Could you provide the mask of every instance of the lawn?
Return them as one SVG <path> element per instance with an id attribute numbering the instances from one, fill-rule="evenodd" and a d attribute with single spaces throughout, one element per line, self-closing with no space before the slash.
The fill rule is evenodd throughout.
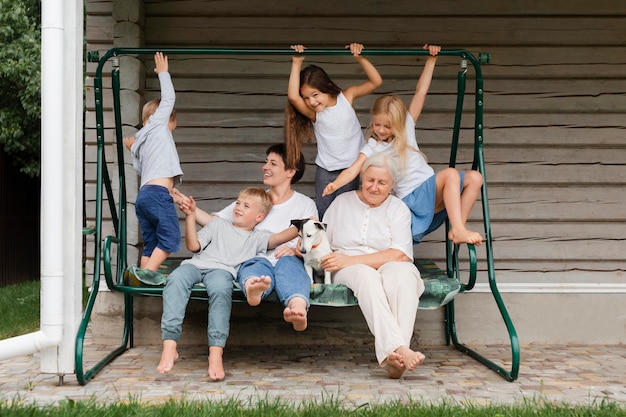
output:
<path id="1" fill-rule="evenodd" d="M 76 402 L 69 400 L 61 401 L 58 405 L 45 407 L 21 404 L 17 401 L 9 402 L 0 402 L 0 416 L 19 417 L 23 416 L 36 417 L 40 416 L 53 417 L 85 416 L 94 417 L 122 417 L 131 416 L 186 417 L 209 416 L 232 417 L 306 417 L 329 416 L 396 417 L 535 417 L 626 417 L 626 408 L 622 405 L 604 401 L 586 406 L 561 404 L 555 404 L 538 400 L 530 400 L 520 404 L 510 405 L 492 406 L 447 403 L 425 404 L 417 401 L 409 402 L 396 402 L 374 405 L 366 404 L 356 408 L 352 408 L 330 399 L 321 404 L 313 402 L 295 405 L 279 400 L 269 400 L 247 401 L 231 400 L 220 402 L 182 401 L 170 401 L 163 404 L 146 404 L 136 400 L 122 401 L 112 404 L 99 404 L 95 399 L 90 401 Z"/>
<path id="2" fill-rule="evenodd" d="M 7 286 L 0 289 L 0 316 L 2 319 L 0 322 L 0 340 L 33 332 L 39 330 L 40 322 L 40 281 L 30 281 L 24 283 Z"/>

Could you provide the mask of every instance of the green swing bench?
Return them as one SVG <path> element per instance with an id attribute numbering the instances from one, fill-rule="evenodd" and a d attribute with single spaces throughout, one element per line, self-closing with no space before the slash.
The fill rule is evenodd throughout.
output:
<path id="1" fill-rule="evenodd" d="M 118 57 L 124 55 L 153 54 L 158 51 L 171 55 L 292 55 L 293 51 L 272 49 L 178 48 L 153 49 L 141 48 L 112 48 L 100 58 L 97 52 L 88 52 L 88 61 L 98 63 L 94 81 L 97 139 L 96 215 L 95 226 L 85 232 L 94 234 L 95 241 L 94 268 L 92 287 L 76 337 L 75 370 L 78 382 L 84 386 L 105 366 L 134 345 L 133 330 L 133 297 L 138 296 L 162 297 L 164 285 L 131 284 L 125 277 L 128 265 L 127 258 L 126 214 L 127 206 L 120 100 L 120 74 Z M 473 66 L 475 73 L 475 104 L 474 143 L 472 167 L 483 175 L 484 183 L 481 191 L 482 213 L 485 235 L 486 266 L 490 288 L 509 335 L 511 347 L 511 368 L 506 369 L 459 342 L 456 331 L 454 299 L 456 295 L 469 291 L 474 287 L 477 278 L 478 258 L 474 245 L 463 245 L 467 250 L 465 268 L 460 267 L 460 247 L 447 240 L 445 271 L 431 259 L 415 259 L 425 285 L 425 292 L 420 299 L 419 309 L 445 308 L 444 324 L 447 343 L 495 371 L 508 381 L 517 380 L 520 363 L 520 347 L 515 328 L 497 288 L 494 264 L 483 147 L 483 84 L 481 64 L 489 63 L 489 54 L 479 54 L 478 58 L 465 50 L 442 50 L 440 56 L 455 56 L 461 58 L 461 67 L 457 77 L 457 98 L 449 164 L 453 168 L 456 162 L 468 62 Z M 84 339 L 103 276 L 110 290 L 122 293 L 124 298 L 124 325 L 121 343 L 90 369 L 84 370 Z M 115 197 L 105 158 L 102 73 L 105 65 L 110 59 L 112 69 L 111 73 L 117 159 L 119 192 Z M 337 284 L 313 284 L 311 290 L 310 299 L 311 305 L 334 307 L 358 305 L 358 300 L 347 287 Z M 427 50 L 369 49 L 366 54 L 387 56 L 400 55 L 411 56 L 428 55 Z M 102 229 L 104 192 L 108 203 L 115 234 L 102 238 Z M 346 55 L 346 50 L 307 50 L 305 55 Z M 168 260 L 162 266 L 161 273 L 166 276 L 178 265 L 179 261 Z M 207 300 L 205 288 L 197 286 L 192 291 L 192 299 Z M 245 302 L 242 291 L 234 284 L 233 302 Z M 460 277 L 462 272 L 467 275 L 466 281 Z"/>

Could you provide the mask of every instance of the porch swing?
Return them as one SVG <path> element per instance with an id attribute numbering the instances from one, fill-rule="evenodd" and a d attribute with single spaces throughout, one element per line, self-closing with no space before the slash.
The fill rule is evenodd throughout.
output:
<path id="1" fill-rule="evenodd" d="M 162 297 L 163 286 L 131 286 L 123 277 L 128 265 L 127 252 L 127 203 L 120 98 L 120 78 L 119 57 L 125 55 L 142 55 L 162 52 L 167 55 L 275 56 L 291 56 L 294 51 L 281 49 L 176 48 L 112 48 L 100 58 L 98 52 L 88 52 L 88 61 L 98 63 L 94 80 L 97 144 L 95 225 L 91 230 L 95 239 L 93 280 L 91 290 L 77 334 L 75 349 L 75 371 L 78 382 L 83 386 L 109 363 L 134 345 L 133 312 L 133 300 L 135 296 Z M 485 235 L 486 267 L 490 290 L 505 324 L 511 344 L 510 370 L 486 358 L 476 351 L 459 342 L 456 331 L 454 298 L 459 294 L 472 290 L 476 282 L 478 267 L 478 257 L 474 245 L 456 245 L 446 239 L 446 262 L 444 271 L 431 259 L 415 259 L 425 285 L 425 292 L 420 299 L 419 309 L 444 308 L 444 327 L 447 346 L 451 343 L 458 350 L 477 360 L 509 381 L 517 380 L 520 363 L 520 349 L 516 331 L 497 287 L 494 262 L 483 145 L 483 106 L 484 94 L 481 64 L 489 63 L 489 54 L 480 54 L 476 57 L 466 50 L 442 50 L 439 55 L 460 57 L 461 67 L 457 74 L 457 96 L 448 167 L 456 166 L 468 67 L 469 62 L 475 70 L 475 114 L 472 169 L 480 172 L 484 179 L 481 191 L 482 217 Z M 124 294 L 124 323 L 121 343 L 90 369 L 84 370 L 84 340 L 103 275 L 108 289 Z M 105 156 L 103 87 L 102 82 L 104 66 L 110 60 L 112 89 L 119 190 L 115 196 Z M 313 284 L 311 291 L 311 305 L 336 306 L 356 305 L 358 301 L 349 289 L 339 284 Z M 427 56 L 429 51 L 406 49 L 367 49 L 367 56 Z M 103 201 L 106 197 L 115 234 L 102 238 L 103 211 Z M 347 50 L 321 50 L 306 50 L 305 56 L 347 55 Z M 192 289 L 192 299 L 207 300 L 205 288 Z M 241 290 L 235 287 L 233 291 L 233 302 L 246 302 Z M 167 260 L 160 271 L 167 275 L 178 262 Z M 466 259 L 461 267 L 461 247 L 467 247 Z M 450 226 L 446 221 L 446 237 Z M 462 274 L 468 275 L 462 280 Z"/>

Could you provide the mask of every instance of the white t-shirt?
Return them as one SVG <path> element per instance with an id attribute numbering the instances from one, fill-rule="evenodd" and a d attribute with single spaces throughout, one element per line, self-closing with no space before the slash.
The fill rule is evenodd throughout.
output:
<path id="1" fill-rule="evenodd" d="M 406 129 L 407 143 L 416 150 L 408 150 L 404 167 L 401 171 L 397 182 L 394 187 L 394 191 L 397 197 L 402 199 L 434 174 L 434 170 L 430 167 L 419 150 L 416 140 L 415 131 L 415 123 L 410 114 L 407 113 Z M 391 142 L 378 141 L 374 138 L 369 138 L 365 146 L 361 149 L 361 153 L 368 157 L 381 152 L 396 157 L 398 157 Z"/>
<path id="2" fill-rule="evenodd" d="M 413 261 L 413 242 L 411 232 L 411 216 L 409 208 L 397 197 L 390 195 L 380 206 L 373 208 L 362 202 L 358 197 L 356 191 L 351 191 L 337 196 L 324 215 L 324 221 L 327 225 L 327 234 L 333 250 L 348 255 L 357 255 L 374 253 L 392 248 L 402 251 Z"/>
<path id="3" fill-rule="evenodd" d="M 266 217 L 255 228 L 255 230 L 266 231 L 273 233 L 278 233 L 288 228 L 291 224 L 291 219 L 301 219 L 313 217 L 317 218 L 318 214 L 316 206 L 312 199 L 298 192 L 294 191 L 294 195 L 288 200 L 280 204 L 274 205 Z M 235 201 L 228 206 L 215 214 L 232 222 L 233 220 L 233 209 Z M 278 260 L 274 256 L 274 249 L 265 253 L 261 253 L 256 256 L 267 258 L 274 266 Z M 284 244 L 295 249 L 298 239 L 297 237 L 292 240 Z"/>
<path id="4" fill-rule="evenodd" d="M 328 171 L 333 171 L 347 168 L 357 159 L 359 151 L 364 144 L 363 132 L 355 110 L 341 92 L 337 97 L 337 104 L 327 108 L 316 114 L 316 120 L 313 124 L 317 146 L 316 164 Z"/>

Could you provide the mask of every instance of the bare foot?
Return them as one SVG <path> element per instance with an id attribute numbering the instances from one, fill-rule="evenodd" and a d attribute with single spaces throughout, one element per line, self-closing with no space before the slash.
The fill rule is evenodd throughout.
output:
<path id="1" fill-rule="evenodd" d="M 405 370 L 404 364 L 403 364 L 401 355 L 395 352 L 392 352 L 385 361 L 385 367 L 387 371 L 389 378 L 394 379 L 399 379 L 403 374 Z"/>
<path id="2" fill-rule="evenodd" d="M 412 350 L 407 346 L 400 346 L 395 352 L 401 356 L 403 364 L 408 371 L 412 371 L 418 366 L 425 361 L 425 356 L 421 352 Z"/>
<path id="3" fill-rule="evenodd" d="M 284 320 L 292 324 L 295 331 L 304 331 L 307 327 L 307 318 L 306 301 L 299 297 L 295 297 L 290 300 L 288 305 L 283 312 Z"/>
<path id="4" fill-rule="evenodd" d="M 252 277 L 248 279 L 245 283 L 245 287 L 246 291 L 247 301 L 250 306 L 256 306 L 260 304 L 263 292 L 269 289 L 271 284 L 271 278 L 267 276 L 262 276 L 260 277 Z"/>
<path id="5" fill-rule="evenodd" d="M 218 346 L 209 346 L 208 369 L 208 375 L 211 380 L 215 382 L 224 380 L 225 376 L 225 373 L 222 360 L 223 354 L 223 348 Z"/>
<path id="6" fill-rule="evenodd" d="M 467 243 L 471 244 L 480 245 L 483 239 L 480 233 L 476 232 L 464 228 L 461 230 L 457 230 L 451 229 L 448 234 L 448 237 L 453 243 L 458 244 Z"/>
<path id="7" fill-rule="evenodd" d="M 159 363 L 157 367 L 157 372 L 162 374 L 167 373 L 173 368 L 175 362 L 178 358 L 177 347 L 177 342 L 173 340 L 163 340 L 163 346 L 162 355 Z"/>

